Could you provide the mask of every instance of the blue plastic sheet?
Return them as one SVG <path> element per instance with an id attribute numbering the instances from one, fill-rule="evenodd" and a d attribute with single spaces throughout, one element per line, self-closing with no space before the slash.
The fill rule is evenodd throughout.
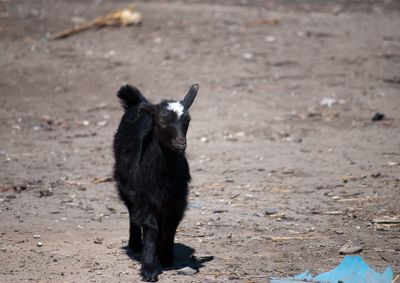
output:
<path id="1" fill-rule="evenodd" d="M 330 271 L 314 276 L 308 271 L 306 271 L 293 277 L 285 278 L 271 278 L 271 283 L 303 283 L 305 282 L 328 283 L 391 283 L 393 279 L 393 270 L 389 267 L 382 273 L 377 272 L 371 268 L 364 262 L 360 256 L 345 256 L 341 263 L 337 267 Z"/>

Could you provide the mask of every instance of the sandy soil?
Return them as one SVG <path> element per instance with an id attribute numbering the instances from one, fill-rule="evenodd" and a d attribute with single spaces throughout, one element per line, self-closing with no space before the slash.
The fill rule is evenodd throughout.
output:
<path id="1" fill-rule="evenodd" d="M 270 276 L 287 276 L 310 269 L 315 273 L 331 269 L 344 258 L 338 251 L 346 244 L 361 246 L 360 256 L 379 272 L 389 265 L 399 274 L 400 262 L 399 223 L 373 223 L 376 218 L 400 216 L 400 5 L 398 1 L 331 1 L 322 5 L 319 1 L 138 1 L 144 20 L 140 27 L 110 28 L 88 31 L 60 41 L 46 42 L 46 36 L 76 23 L 127 6 L 129 1 L 16 1 L 0 0 L 0 282 L 139 282 L 139 264 L 125 249 L 128 233 L 128 215 L 117 194 L 110 176 L 113 163 L 111 148 L 112 138 L 122 113 L 115 95 L 119 87 L 126 82 L 136 85 L 154 102 L 167 98 L 181 99 L 192 83 L 200 83 L 199 95 L 191 110 L 192 120 L 187 153 L 193 177 L 189 207 L 176 238 L 177 262 L 172 270 L 164 270 L 160 277 L 160 282 L 266 282 Z M 178 275 L 176 270 L 187 265 L 200 269 L 194 276 Z M 370 120 L 377 111 L 385 114 L 385 119 L 374 122 Z M 277 18 L 278 24 L 268 23 Z M 199 260 L 190 259 L 194 253 Z"/>

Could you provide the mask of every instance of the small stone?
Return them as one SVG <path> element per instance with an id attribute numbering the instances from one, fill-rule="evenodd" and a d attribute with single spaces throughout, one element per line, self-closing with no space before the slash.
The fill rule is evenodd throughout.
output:
<path id="1" fill-rule="evenodd" d="M 154 39 L 154 43 L 159 44 L 161 43 L 163 39 L 160 37 L 155 37 Z"/>
<path id="2" fill-rule="evenodd" d="M 267 208 L 264 210 L 264 214 L 267 215 L 273 215 L 278 213 L 278 210 L 275 208 Z"/>
<path id="3" fill-rule="evenodd" d="M 273 36 L 266 36 L 265 39 L 266 42 L 269 43 L 275 43 L 276 42 L 276 38 Z"/>
<path id="4" fill-rule="evenodd" d="M 44 190 L 40 190 L 39 193 L 40 194 L 39 197 L 45 197 L 52 196 L 54 193 L 51 187 L 47 188 L 49 189 Z"/>
<path id="5" fill-rule="evenodd" d="M 85 20 L 86 22 L 86 19 L 82 17 L 77 16 L 73 16 L 72 18 L 71 16 L 71 22 L 75 24 L 80 24 L 84 22 Z"/>
<path id="6" fill-rule="evenodd" d="M 114 50 L 110 50 L 104 54 L 104 58 L 107 59 L 112 57 L 116 55 L 116 51 Z"/>
<path id="7" fill-rule="evenodd" d="M 2 252 L 6 252 L 7 251 L 5 247 L 3 247 L 0 249 Z"/>
<path id="8" fill-rule="evenodd" d="M 193 275 L 199 272 L 198 271 L 197 269 L 190 268 L 192 267 L 186 267 L 179 269 L 177 272 L 177 274 L 184 275 Z"/>
<path id="9" fill-rule="evenodd" d="M 209 261 L 214 259 L 214 256 L 205 254 L 193 254 L 190 259 L 194 261 L 198 261 L 203 262 Z"/>
<path id="10" fill-rule="evenodd" d="M 381 113 L 377 112 L 371 119 L 371 121 L 380 121 L 384 119 L 385 117 L 385 115 Z"/>
<path id="11" fill-rule="evenodd" d="M 207 137 L 203 136 L 205 137 L 201 137 L 200 141 L 204 143 L 207 143 L 209 141 Z"/>
<path id="12" fill-rule="evenodd" d="M 97 124 L 97 126 L 103 127 L 107 125 L 108 123 L 108 121 L 104 120 L 100 121 L 99 121 L 95 124 Z"/>
<path id="13" fill-rule="evenodd" d="M 34 237 L 32 238 L 37 239 L 42 237 L 38 234 L 36 234 L 32 236 Z"/>
<path id="14" fill-rule="evenodd" d="M 96 238 L 94 241 L 95 244 L 102 244 L 103 242 L 103 238 L 97 237 Z"/>
<path id="15" fill-rule="evenodd" d="M 388 161 L 387 164 L 387 166 L 392 167 L 390 166 L 395 166 L 400 165 L 400 162 L 390 161 Z"/>
<path id="16" fill-rule="evenodd" d="M 224 135 L 224 140 L 235 142 L 238 141 L 238 138 L 233 135 L 234 134 L 228 133 L 230 134 Z"/>
<path id="17" fill-rule="evenodd" d="M 333 230 L 336 234 L 341 235 L 345 233 L 345 230 L 344 229 L 340 229 L 338 228 Z"/>
<path id="18" fill-rule="evenodd" d="M 299 38 L 302 38 L 306 36 L 306 33 L 301 31 L 297 31 L 296 34 Z"/>
<path id="19" fill-rule="evenodd" d="M 346 255 L 347 254 L 353 254 L 361 252 L 364 249 L 360 246 L 358 246 L 354 245 L 354 246 L 347 244 L 345 244 L 340 250 L 340 254 Z"/>
<path id="20" fill-rule="evenodd" d="M 220 209 L 216 209 L 212 211 L 214 214 L 218 214 L 228 212 L 228 210 Z"/>
<path id="21" fill-rule="evenodd" d="M 382 174 L 379 172 L 371 174 L 372 179 L 373 178 L 377 178 L 381 176 Z"/>
<path id="22" fill-rule="evenodd" d="M 333 98 L 325 98 L 321 100 L 320 105 L 323 106 L 327 107 L 331 107 L 338 102 L 337 101 L 337 100 Z"/>
<path id="23" fill-rule="evenodd" d="M 37 242 L 37 247 L 42 247 L 43 245 L 43 243 L 41 242 Z"/>
<path id="24" fill-rule="evenodd" d="M 243 53 L 242 56 L 244 59 L 249 60 L 253 59 L 254 58 L 254 54 L 252 53 Z"/>
<path id="25" fill-rule="evenodd" d="M 46 124 L 49 125 L 53 125 L 55 123 L 54 119 L 53 119 L 48 115 L 44 115 L 41 117 L 41 121 Z"/>
<path id="26" fill-rule="evenodd" d="M 110 206 L 106 206 L 107 209 L 112 213 L 116 213 L 116 208 Z"/>

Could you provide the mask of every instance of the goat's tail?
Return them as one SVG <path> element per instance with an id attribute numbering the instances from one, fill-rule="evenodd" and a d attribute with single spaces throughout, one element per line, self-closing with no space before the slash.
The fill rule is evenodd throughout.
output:
<path id="1" fill-rule="evenodd" d="M 139 90 L 135 87 L 127 84 L 121 87 L 117 94 L 117 96 L 120 100 L 121 104 L 125 111 L 129 109 L 132 106 L 137 106 L 142 102 L 147 102 L 146 98 L 145 98 Z"/>

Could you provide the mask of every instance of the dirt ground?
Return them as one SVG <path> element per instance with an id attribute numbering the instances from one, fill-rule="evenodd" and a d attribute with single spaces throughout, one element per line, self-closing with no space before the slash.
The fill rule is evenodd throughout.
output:
<path id="1" fill-rule="evenodd" d="M 267 282 L 270 276 L 288 276 L 310 269 L 314 274 L 334 268 L 343 258 L 339 251 L 345 244 L 362 247 L 360 255 L 372 267 L 381 272 L 389 265 L 397 275 L 400 271 L 400 3 L 396 1 L 191 1 L 139 1 L 136 6 L 143 15 L 143 24 L 137 27 L 95 29 L 58 41 L 47 41 L 46 36 L 77 23 L 126 6 L 130 1 L 44 1 L 0 0 L 0 282 L 138 282 L 140 265 L 125 249 L 128 237 L 128 215 L 110 179 L 113 163 L 111 143 L 122 112 L 115 94 L 123 83 L 137 85 L 150 100 L 157 102 L 163 98 L 181 99 L 192 83 L 200 83 L 200 91 L 191 111 L 192 121 L 189 131 L 187 153 L 193 178 L 188 210 L 176 237 L 177 260 L 173 269 L 164 271 L 159 277 L 161 282 Z M 178 274 L 177 269 L 185 266 L 197 267 L 200 271 L 192 276 Z M 384 114 L 384 120 L 370 121 L 377 111 Z"/>

